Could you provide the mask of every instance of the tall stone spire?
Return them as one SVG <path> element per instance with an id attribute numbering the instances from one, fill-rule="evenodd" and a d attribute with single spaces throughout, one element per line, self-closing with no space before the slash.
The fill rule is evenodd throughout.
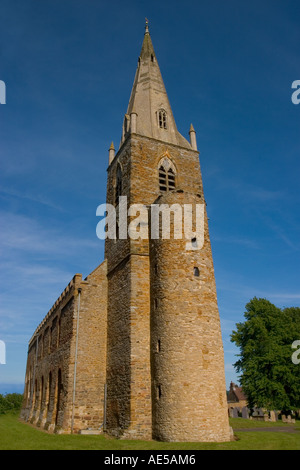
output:
<path id="1" fill-rule="evenodd" d="M 127 111 L 124 121 L 122 143 L 129 132 L 163 141 L 191 149 L 190 143 L 178 132 L 172 111 L 162 77 L 153 46 L 149 31 L 148 20 L 146 20 L 145 32 L 140 55 Z"/>

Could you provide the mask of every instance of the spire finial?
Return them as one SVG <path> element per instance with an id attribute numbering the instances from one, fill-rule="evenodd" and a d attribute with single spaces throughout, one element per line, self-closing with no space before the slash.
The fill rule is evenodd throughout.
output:
<path id="1" fill-rule="evenodd" d="M 145 18 L 145 34 L 148 33 L 149 33 L 149 27 L 148 26 L 149 22 L 147 18 Z"/>

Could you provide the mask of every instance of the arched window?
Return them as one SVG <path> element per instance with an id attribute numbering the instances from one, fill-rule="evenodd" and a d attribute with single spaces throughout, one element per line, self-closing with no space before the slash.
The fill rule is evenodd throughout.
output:
<path id="1" fill-rule="evenodd" d="M 165 110 L 162 109 L 158 111 L 158 126 L 162 129 L 167 129 L 167 114 Z"/>
<path id="2" fill-rule="evenodd" d="M 175 189 L 176 185 L 176 172 L 175 167 L 171 161 L 166 157 L 164 157 L 159 163 L 159 187 L 160 191 L 170 191 Z"/>
<path id="3" fill-rule="evenodd" d="M 122 194 L 122 171 L 120 166 L 118 163 L 116 174 L 116 180 L 115 199 L 115 204 L 118 205 L 119 201 L 119 196 L 123 195 Z"/>

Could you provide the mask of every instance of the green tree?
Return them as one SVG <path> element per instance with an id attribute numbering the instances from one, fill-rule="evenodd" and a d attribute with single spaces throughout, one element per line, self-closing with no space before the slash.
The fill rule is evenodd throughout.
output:
<path id="1" fill-rule="evenodd" d="M 245 322 L 236 324 L 236 330 L 232 332 L 231 339 L 240 350 L 239 359 L 234 365 L 237 372 L 242 374 L 239 378 L 244 391 L 248 398 L 249 407 L 257 406 L 286 411 L 300 408 L 300 364 L 296 365 L 292 361 L 292 343 L 296 340 L 300 340 L 300 308 L 290 308 L 280 309 L 267 300 L 255 297 L 246 305 Z"/>
<path id="2" fill-rule="evenodd" d="M 0 394 L 0 414 L 5 414 L 6 412 L 10 412 L 14 411 L 15 412 L 19 412 L 21 408 L 23 399 L 23 395 L 22 394 L 14 393 L 10 393 L 12 394 L 8 394 L 4 395 Z"/>

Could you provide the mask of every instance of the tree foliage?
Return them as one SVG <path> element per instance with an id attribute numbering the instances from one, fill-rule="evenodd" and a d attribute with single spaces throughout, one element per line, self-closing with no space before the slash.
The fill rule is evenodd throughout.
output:
<path id="1" fill-rule="evenodd" d="M 267 300 L 255 297 L 246 305 L 245 322 L 236 324 L 236 330 L 232 332 L 231 339 L 240 350 L 239 359 L 234 365 L 237 372 L 241 373 L 240 382 L 244 392 L 247 396 L 250 408 L 255 406 L 286 411 L 300 408 L 300 364 L 294 364 L 292 360 L 293 349 L 291 344 L 296 340 L 300 340 L 300 307 L 280 309 Z"/>
<path id="2" fill-rule="evenodd" d="M 5 413 L 9 411 L 19 411 L 21 407 L 23 399 L 23 395 L 22 394 L 14 393 L 4 395 L 0 394 L 0 415 Z"/>

